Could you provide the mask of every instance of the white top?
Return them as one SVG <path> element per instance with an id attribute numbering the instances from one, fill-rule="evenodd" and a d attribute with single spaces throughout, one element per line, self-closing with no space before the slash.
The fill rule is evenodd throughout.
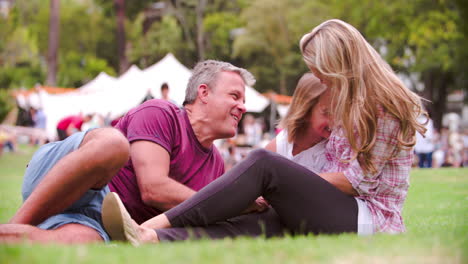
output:
<path id="1" fill-rule="evenodd" d="M 435 147 L 433 142 L 434 134 L 433 122 L 431 119 L 427 120 L 424 116 L 421 116 L 417 119 L 420 124 L 427 122 L 425 121 L 429 121 L 425 125 L 425 126 L 427 130 L 425 134 L 425 137 L 423 136 L 418 132 L 416 134 L 416 143 L 414 149 L 416 153 L 429 153 L 434 151 Z"/>
<path id="2" fill-rule="evenodd" d="M 282 130 L 276 137 L 276 152 L 281 155 L 307 168 L 313 172 L 317 174 L 321 172 L 324 166 L 326 161 L 325 155 L 325 149 L 327 141 L 323 140 L 312 147 L 301 152 L 293 157 L 292 151 L 293 149 L 293 144 L 288 141 L 288 134 L 286 130 Z"/>

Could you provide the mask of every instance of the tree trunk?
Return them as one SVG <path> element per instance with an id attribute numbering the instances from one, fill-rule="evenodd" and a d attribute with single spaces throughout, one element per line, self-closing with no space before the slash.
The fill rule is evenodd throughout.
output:
<path id="1" fill-rule="evenodd" d="M 288 95 L 287 91 L 286 80 L 286 76 L 285 72 L 281 69 L 280 70 L 280 75 L 279 86 L 280 84 L 279 90 L 280 94 L 284 95 Z"/>
<path id="2" fill-rule="evenodd" d="M 125 0 L 114 0 L 115 8 L 116 12 L 117 28 L 117 43 L 118 47 L 119 69 L 119 74 L 121 74 L 125 72 L 128 68 L 128 63 L 126 55 L 126 50 L 125 27 L 124 25 L 125 21 Z"/>
<path id="3" fill-rule="evenodd" d="M 189 46 L 193 47 L 194 43 L 194 41 L 190 32 L 189 26 L 184 15 L 182 8 L 179 1 L 175 0 L 169 2 L 176 18 L 182 28 L 185 40 L 188 44 Z"/>
<path id="4" fill-rule="evenodd" d="M 199 0 L 197 5 L 196 8 L 196 13 L 197 33 L 197 46 L 198 56 L 199 60 L 204 60 L 205 58 L 204 34 L 203 24 L 203 20 L 204 12 L 206 5 L 206 0 Z"/>
<path id="5" fill-rule="evenodd" d="M 50 0 L 49 30 L 48 50 L 47 59 L 47 69 L 48 67 L 46 84 L 50 86 L 56 86 L 57 64 L 57 59 L 59 44 L 59 23 L 60 5 L 59 7 L 60 1 L 58 0 Z"/>
<path id="6" fill-rule="evenodd" d="M 450 83 L 451 79 L 449 74 L 441 71 L 441 70 L 436 69 L 426 72 L 424 82 L 425 87 L 423 93 L 423 97 L 431 101 L 425 104 L 425 105 L 430 113 L 434 124 L 434 128 L 440 129 L 442 126 L 442 122 L 443 114 L 446 112 L 447 102 L 448 87 Z"/>

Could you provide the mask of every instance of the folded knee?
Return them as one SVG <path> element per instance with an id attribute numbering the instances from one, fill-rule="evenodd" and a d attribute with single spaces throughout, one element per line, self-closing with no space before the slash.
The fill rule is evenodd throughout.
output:
<path id="1" fill-rule="evenodd" d="M 103 164 L 107 167 L 115 168 L 116 167 L 121 167 L 128 161 L 129 157 L 129 153 L 130 149 L 128 141 L 124 135 L 118 130 L 113 128 L 105 128 L 99 129 L 90 132 L 90 137 L 86 143 L 88 148 L 92 148 L 92 152 L 97 156 L 93 157 L 97 162 Z"/>
<path id="2" fill-rule="evenodd" d="M 252 151 L 251 151 L 249 155 L 249 158 L 257 161 L 262 160 L 268 160 L 277 155 L 276 153 L 263 149 L 256 149 Z"/>

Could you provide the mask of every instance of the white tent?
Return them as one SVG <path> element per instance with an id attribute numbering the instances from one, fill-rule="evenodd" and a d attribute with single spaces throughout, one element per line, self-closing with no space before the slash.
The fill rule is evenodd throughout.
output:
<path id="1" fill-rule="evenodd" d="M 103 116 L 110 115 L 111 119 L 117 117 L 123 114 L 140 103 L 147 91 L 142 83 L 142 71 L 136 66 L 132 66 L 129 70 L 116 80 L 113 87 L 90 90 L 84 92 L 79 89 L 75 92 L 66 93 L 54 95 L 41 91 L 29 96 L 29 105 L 41 105 L 47 118 L 47 134 L 49 138 L 54 138 L 56 134 L 56 125 L 62 118 L 71 115 L 97 113 Z M 102 82 L 102 76 L 100 79 L 96 78 L 94 83 Z M 90 89 L 94 86 L 86 86 Z"/>
<path id="2" fill-rule="evenodd" d="M 40 103 L 45 114 L 47 118 L 46 130 L 48 138 L 53 139 L 56 135 L 56 126 L 61 119 L 66 116 L 79 114 L 83 109 L 87 108 L 87 102 L 89 102 L 85 96 L 75 92 L 53 95 L 41 90 L 37 93 Z"/>
<path id="3" fill-rule="evenodd" d="M 185 90 L 188 82 L 191 75 L 191 71 L 176 59 L 173 54 L 169 53 L 162 59 L 160 61 L 145 69 L 143 71 L 147 84 L 150 86 L 151 92 L 154 98 L 161 98 L 161 93 L 160 88 L 163 83 L 167 83 L 169 87 L 169 98 L 175 101 L 178 105 L 182 105 L 185 98 Z"/>
<path id="4" fill-rule="evenodd" d="M 118 78 L 112 77 L 104 73 L 100 73 L 96 78 L 79 88 L 76 92 L 54 95 L 49 94 L 43 91 L 30 95 L 27 99 L 18 98 L 18 102 L 23 104 L 25 100 L 27 105 L 41 106 L 47 117 L 47 134 L 52 139 L 56 134 L 56 125 L 62 118 L 70 115 L 95 113 L 112 118 L 116 118 L 124 114 L 141 103 L 148 93 L 151 93 L 154 98 L 160 98 L 160 87 L 162 83 L 167 82 L 170 88 L 170 98 L 174 100 L 177 104 L 182 105 L 185 97 L 185 90 L 189 79 L 191 75 L 191 71 L 179 62 L 172 54 L 168 54 L 161 60 L 153 65 L 142 71 L 137 66 L 133 65 L 123 74 Z M 260 112 L 264 110 L 269 103 L 268 99 L 251 87 L 246 86 L 246 108 L 248 112 Z"/>
<path id="5" fill-rule="evenodd" d="M 247 110 L 247 112 L 254 112 L 258 113 L 263 111 L 270 103 L 268 99 L 253 88 L 249 86 L 246 86 L 245 95 L 245 106 Z"/>
<path id="6" fill-rule="evenodd" d="M 277 111 L 281 118 L 285 117 L 285 116 L 287 113 L 289 109 L 290 105 L 284 105 L 278 104 L 277 107 Z"/>
<path id="7" fill-rule="evenodd" d="M 103 106 L 101 112 L 106 111 L 106 113 L 110 113 L 112 118 L 115 118 L 124 114 L 129 110 L 141 103 L 150 90 L 151 87 L 149 85 L 145 75 L 137 66 L 133 65 L 122 75 L 118 78 L 116 87 L 110 91 L 100 96 L 102 97 L 106 97 L 106 102 Z"/>
<path id="8" fill-rule="evenodd" d="M 169 53 L 163 59 L 151 66 L 142 71 L 143 72 L 148 83 L 151 88 L 151 92 L 154 98 L 161 98 L 160 87 L 164 82 L 168 83 L 170 90 L 169 97 L 175 101 L 178 105 L 182 105 L 185 97 L 185 90 L 192 72 L 177 60 L 173 54 Z M 248 112 L 261 112 L 269 105 L 269 100 L 259 93 L 253 88 L 249 86 L 246 86 L 245 94 L 246 100 L 245 106 Z"/>
<path id="9" fill-rule="evenodd" d="M 114 77 L 110 76 L 104 72 L 101 72 L 97 77 L 79 88 L 79 91 L 83 93 L 90 93 L 104 90 L 114 88 L 116 84 L 117 79 Z"/>

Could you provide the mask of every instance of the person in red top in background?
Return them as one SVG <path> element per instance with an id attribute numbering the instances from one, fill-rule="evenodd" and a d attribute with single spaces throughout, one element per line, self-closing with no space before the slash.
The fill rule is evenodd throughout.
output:
<path id="1" fill-rule="evenodd" d="M 75 132 L 80 131 L 81 131 L 81 127 L 83 123 L 90 121 L 92 119 L 92 115 L 80 116 L 82 115 L 71 115 L 73 116 L 68 116 L 64 118 L 60 121 L 59 122 L 57 126 L 57 131 L 59 139 L 59 140 L 63 140 L 68 137 Z"/>

